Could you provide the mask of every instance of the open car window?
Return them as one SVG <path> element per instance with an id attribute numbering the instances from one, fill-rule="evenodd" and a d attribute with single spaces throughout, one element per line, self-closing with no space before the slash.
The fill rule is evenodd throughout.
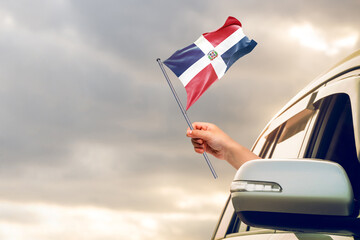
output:
<path id="1" fill-rule="evenodd" d="M 320 111 L 319 112 L 319 116 L 311 134 L 311 140 L 308 144 L 305 157 L 310 158 L 315 158 L 333 161 L 339 163 L 344 168 L 348 175 L 353 187 L 355 198 L 359 200 L 360 194 L 360 164 L 357 156 L 354 133 L 354 127 L 351 107 L 351 102 L 349 96 L 345 94 L 336 94 L 325 98 L 320 102 L 318 103 Z"/>

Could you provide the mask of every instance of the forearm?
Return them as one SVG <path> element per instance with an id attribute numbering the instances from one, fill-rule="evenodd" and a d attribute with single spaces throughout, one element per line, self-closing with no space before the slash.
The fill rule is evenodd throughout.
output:
<path id="1" fill-rule="evenodd" d="M 245 147 L 234 141 L 231 141 L 228 146 L 227 149 L 225 156 L 225 160 L 230 164 L 236 169 L 239 169 L 241 165 L 248 161 L 260 158 L 255 154 Z"/>

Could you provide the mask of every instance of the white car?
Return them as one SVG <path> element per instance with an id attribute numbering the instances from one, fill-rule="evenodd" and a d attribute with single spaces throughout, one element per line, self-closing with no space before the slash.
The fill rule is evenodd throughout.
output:
<path id="1" fill-rule="evenodd" d="M 268 240 L 307 240 L 311 239 L 320 240 L 336 239 L 340 240 L 360 239 L 360 225 L 359 210 L 360 188 L 360 51 L 357 51 L 332 68 L 326 73 L 312 82 L 301 91 L 278 112 L 261 133 L 251 150 L 264 159 L 251 161 L 243 165 L 236 174 L 230 190 L 231 193 L 215 229 L 212 239 L 244 240 L 249 239 Z"/>

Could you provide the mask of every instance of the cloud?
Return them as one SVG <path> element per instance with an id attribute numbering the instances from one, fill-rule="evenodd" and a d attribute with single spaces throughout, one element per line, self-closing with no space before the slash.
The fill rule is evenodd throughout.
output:
<path id="1" fill-rule="evenodd" d="M 1 209 L 6 209 L 7 214 L 7 218 L 0 218 L 1 227 L 0 228 L 2 238 L 7 239 L 17 239 L 26 238 L 43 240 L 46 239 L 100 239 L 123 239 L 128 238 L 130 234 L 132 239 L 168 239 L 170 235 L 174 239 L 198 239 L 202 237 L 198 229 L 204 229 L 217 216 L 205 213 L 201 214 L 183 213 L 166 214 L 162 213 L 155 213 L 145 214 L 141 212 L 127 211 L 116 211 L 88 206 L 74 207 L 69 207 L 50 204 L 38 204 L 34 203 L 26 204 L 19 204 L 1 201 L 0 206 Z M 27 214 L 27 217 L 17 218 L 10 221 L 8 216 L 18 216 L 18 213 Z M 33 216 L 36 220 L 30 223 L 22 219 L 30 218 L 28 216 Z M 211 237 L 211 231 L 204 236 Z M 184 231 L 185 227 L 188 231 Z"/>
<path id="2" fill-rule="evenodd" d="M 134 233 L 133 239 L 208 239 L 228 192 L 229 185 L 236 170 L 224 163 L 209 156 L 220 178 L 214 181 L 202 156 L 194 153 L 185 133 L 187 126 L 155 61 L 157 57 L 165 58 L 198 38 L 201 33 L 219 28 L 230 14 L 242 20 L 245 33 L 259 43 L 253 52 L 234 64 L 223 79 L 215 83 L 189 111 L 190 120 L 214 122 L 245 146 L 250 147 L 265 124 L 288 99 L 320 73 L 358 47 L 358 5 L 352 1 L 323 1 L 310 3 L 279 1 L 231 1 L 226 4 L 216 1 L 183 1 L 178 3 L 165 1 L 76 1 L 59 0 L 50 2 L 32 1 L 31 5 L 12 1 L 1 1 L 0 6 L 0 85 L 0 207 L 8 210 L 1 219 L 4 238 L 21 237 L 21 232 L 38 239 L 105 238 L 123 238 L 120 225 Z M 323 47 L 321 51 L 301 45 L 304 34 Z M 186 101 L 185 92 L 180 82 L 169 72 L 180 98 Z M 145 228 L 144 232 L 137 232 L 139 224 Z M 97 220 L 104 218 L 109 227 Z M 82 231 L 90 225 L 88 234 Z M 43 234 L 39 231 L 44 228 L 49 230 Z M 335 13 L 341 14 L 342 18 L 335 18 Z"/>
<path id="3" fill-rule="evenodd" d="M 350 48 L 350 49 L 354 47 L 358 41 L 358 33 L 352 29 L 349 29 L 349 32 L 344 34 L 339 35 L 339 37 L 331 41 L 326 39 L 323 32 L 322 33 L 319 29 L 315 29 L 310 23 L 306 23 L 298 26 L 292 26 L 289 30 L 290 36 L 298 40 L 301 45 L 318 51 L 322 51 L 328 55 L 333 55 L 338 53 L 344 48 Z"/>

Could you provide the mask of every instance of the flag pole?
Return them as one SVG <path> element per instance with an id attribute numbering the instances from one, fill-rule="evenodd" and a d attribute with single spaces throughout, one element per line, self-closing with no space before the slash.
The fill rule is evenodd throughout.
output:
<path id="1" fill-rule="evenodd" d="M 167 74 L 160 58 L 159 58 L 155 61 L 157 61 L 162 71 L 173 94 L 182 113 L 188 125 L 191 130 L 195 130 L 194 129 L 190 120 L 175 90 Z M 217 177 L 217 175 L 205 151 L 203 154 L 203 155 L 211 171 L 214 178 L 216 179 Z"/>

